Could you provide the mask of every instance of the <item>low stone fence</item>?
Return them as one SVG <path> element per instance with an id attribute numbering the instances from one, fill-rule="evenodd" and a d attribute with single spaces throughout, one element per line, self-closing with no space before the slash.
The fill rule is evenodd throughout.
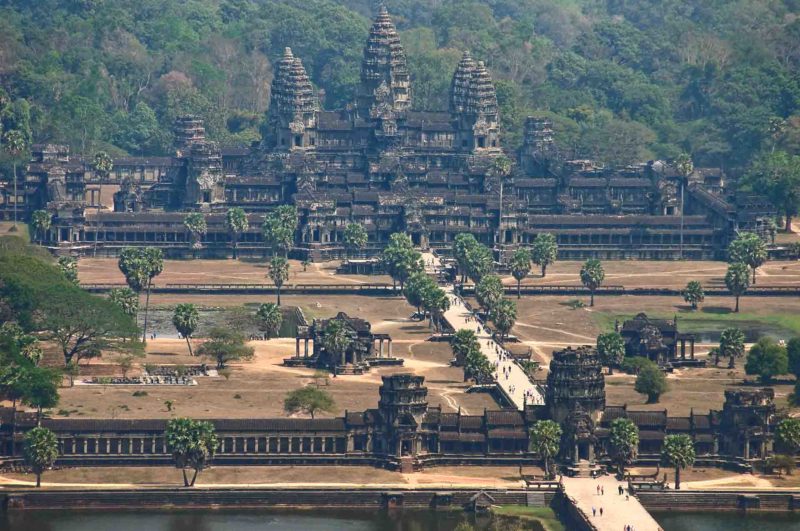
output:
<path id="1" fill-rule="evenodd" d="M 778 492 L 766 490 L 762 491 L 724 491 L 720 490 L 708 491 L 697 490 L 685 491 L 668 490 L 657 492 L 637 492 L 636 496 L 645 508 L 652 510 L 694 511 L 701 510 L 715 511 L 730 510 L 792 511 L 800 511 L 800 489 L 793 491 Z"/>

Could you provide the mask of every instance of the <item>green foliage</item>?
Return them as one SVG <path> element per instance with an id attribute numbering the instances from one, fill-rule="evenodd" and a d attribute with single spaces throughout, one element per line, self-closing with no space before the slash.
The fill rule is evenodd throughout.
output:
<path id="1" fill-rule="evenodd" d="M 450 343 L 454 358 L 457 360 L 458 364 L 463 365 L 466 359 L 471 352 L 480 351 L 480 347 L 475 332 L 469 329 L 459 329 L 451 338 L 451 342 Z"/>
<path id="2" fill-rule="evenodd" d="M 517 305 L 513 300 L 502 298 L 491 308 L 490 316 L 500 334 L 501 339 L 508 335 L 516 321 L 517 313 Z"/>
<path id="3" fill-rule="evenodd" d="M 406 281 L 414 274 L 424 272 L 424 265 L 422 261 L 421 254 L 414 248 L 410 237 L 403 233 L 394 233 L 390 235 L 390 239 L 382 254 L 381 259 L 384 268 L 392 278 L 394 282 L 398 282 L 403 290 Z"/>
<path id="4" fill-rule="evenodd" d="M 779 473 L 784 473 L 791 476 L 797 466 L 795 458 L 792 455 L 776 454 L 768 457 L 765 463 L 766 468 L 779 471 Z"/>
<path id="5" fill-rule="evenodd" d="M 561 427 L 556 423 L 550 420 L 538 420 L 531 429 L 529 438 L 531 450 L 537 454 L 543 461 L 545 472 L 545 476 L 549 478 L 553 475 L 551 468 L 554 457 L 559 453 L 560 441 L 562 433 Z"/>
<path id="6" fill-rule="evenodd" d="M 754 159 L 747 176 L 747 180 L 753 189 L 764 192 L 772 201 L 775 206 L 781 210 L 785 217 L 787 230 L 792 216 L 797 214 L 800 203 L 800 158 L 797 154 L 791 155 L 784 151 L 772 151 L 763 153 Z"/>
<path id="7" fill-rule="evenodd" d="M 202 247 L 202 236 L 206 234 L 208 229 L 205 217 L 201 212 L 190 212 L 184 218 L 184 225 L 191 235 L 193 252 L 194 252 L 196 258 L 196 251 Z"/>
<path id="8" fill-rule="evenodd" d="M 800 381 L 800 337 L 796 337 L 789 340 L 786 345 L 788 360 L 788 371 L 792 374 Z"/>
<path id="9" fill-rule="evenodd" d="M 186 340 L 190 355 L 193 355 L 190 339 L 196 330 L 199 323 L 199 313 L 195 305 L 190 303 L 183 303 L 177 305 L 174 310 L 172 321 L 175 328 L 181 336 L 183 336 Z"/>
<path id="10" fill-rule="evenodd" d="M 281 249 L 284 253 L 284 257 L 288 256 L 288 251 L 292 246 L 299 221 L 296 208 L 292 205 L 281 205 L 266 216 L 262 226 L 262 234 L 267 245 L 271 246 L 274 252 Z"/>
<path id="11" fill-rule="evenodd" d="M 32 213 L 31 220 L 31 225 L 34 230 L 36 239 L 41 242 L 44 238 L 45 235 L 49 230 L 52 224 L 52 217 L 50 213 L 45 210 L 37 210 Z"/>
<path id="12" fill-rule="evenodd" d="M 767 259 L 767 247 L 765 242 L 757 234 L 751 233 L 742 233 L 728 246 L 728 258 L 731 263 L 743 263 L 749 266 L 752 270 L 752 284 L 756 284 L 756 271 Z"/>
<path id="13" fill-rule="evenodd" d="M 778 426 L 776 432 L 776 441 L 780 446 L 788 451 L 788 453 L 792 455 L 800 451 L 800 419 L 794 418 L 788 418 L 781 421 Z"/>
<path id="14" fill-rule="evenodd" d="M 285 281 L 289 280 L 289 262 L 285 257 L 274 256 L 270 261 L 268 265 L 268 276 L 276 287 L 277 295 L 277 305 L 280 306 L 280 290 Z"/>
<path id="15" fill-rule="evenodd" d="M 657 364 L 656 364 L 647 358 L 640 356 L 628 356 L 630 357 L 625 357 L 620 367 L 624 373 L 638 375 L 644 367 L 653 367 L 658 368 Z"/>
<path id="16" fill-rule="evenodd" d="M 732 368 L 735 366 L 735 359 L 744 355 L 745 343 L 745 337 L 743 332 L 737 328 L 730 327 L 723 330 L 720 337 L 720 344 L 715 355 L 715 365 L 719 364 L 719 355 L 730 357 L 729 367 Z"/>
<path id="17" fill-rule="evenodd" d="M 556 262 L 558 251 L 558 247 L 556 238 L 553 234 L 545 233 L 538 233 L 534 240 L 531 251 L 531 258 L 534 263 L 541 267 L 542 277 L 545 277 L 547 267 Z"/>
<path id="18" fill-rule="evenodd" d="M 74 284 L 79 284 L 78 275 L 78 269 L 77 258 L 70 256 L 63 256 L 58 259 L 58 265 L 66 280 Z"/>
<path id="19" fill-rule="evenodd" d="M 337 361 L 333 364 L 338 364 L 338 360 L 343 357 L 347 350 L 352 347 L 354 340 L 349 331 L 345 321 L 338 319 L 330 319 L 323 331 L 322 345 L 332 358 Z"/>
<path id="20" fill-rule="evenodd" d="M 344 232 L 344 242 L 349 254 L 350 253 L 361 250 L 362 250 L 367 246 L 368 236 L 366 229 L 361 224 L 355 223 L 348 223 Z"/>
<path id="21" fill-rule="evenodd" d="M 704 302 L 704 291 L 699 281 L 689 281 L 682 294 L 684 301 L 691 305 L 692 310 L 697 310 L 699 303 Z"/>
<path id="22" fill-rule="evenodd" d="M 616 332 L 602 333 L 597 338 L 597 350 L 603 364 L 609 367 L 609 374 L 613 374 L 613 367 L 618 367 L 622 362 L 625 356 L 625 346 L 624 341 L 620 334 Z"/>
<path id="23" fill-rule="evenodd" d="M 462 282 L 464 281 L 467 274 L 468 262 L 468 252 L 475 247 L 479 245 L 479 243 L 471 233 L 458 233 L 454 239 L 453 246 L 453 254 L 457 263 Z"/>
<path id="24" fill-rule="evenodd" d="M 213 359 L 216 363 L 217 369 L 223 369 L 229 363 L 235 361 L 252 359 L 254 352 L 253 348 L 246 345 L 244 336 L 240 333 L 228 328 L 216 327 L 211 329 L 208 335 L 208 339 L 199 347 L 197 352 L 199 356 L 207 357 Z"/>
<path id="25" fill-rule="evenodd" d="M 426 301 L 430 300 L 432 294 L 438 287 L 433 279 L 423 272 L 416 272 L 409 277 L 404 286 L 403 293 L 408 303 L 416 308 L 419 313 L 424 305 L 425 306 Z"/>
<path id="26" fill-rule="evenodd" d="M 466 250 L 466 273 L 475 283 L 479 283 L 483 278 L 491 273 L 494 269 L 494 262 L 491 250 L 488 247 L 478 244 Z"/>
<path id="27" fill-rule="evenodd" d="M 639 436 L 639 431 L 634 422 L 626 418 L 617 418 L 611 424 L 609 438 L 611 453 L 613 459 L 617 464 L 620 475 L 624 473 L 624 466 L 632 464 L 635 460 L 638 452 Z"/>
<path id="28" fill-rule="evenodd" d="M 520 283 L 530 273 L 531 267 L 531 258 L 529 253 L 527 250 L 520 248 L 515 251 L 511 258 L 509 265 L 513 276 L 517 282 L 517 293 L 519 299 L 520 297 Z"/>
<path id="29" fill-rule="evenodd" d="M 40 487 L 41 481 L 41 474 L 46 470 L 51 468 L 58 456 L 58 440 L 54 432 L 41 426 L 37 426 L 28 431 L 25 436 L 24 443 L 24 455 L 25 461 L 37 477 L 36 487 Z"/>
<path id="30" fill-rule="evenodd" d="M 475 295 L 480 307 L 490 312 L 502 298 L 504 294 L 504 289 L 500 277 L 496 275 L 486 275 L 481 278 L 476 285 L 475 290 Z"/>
<path id="31" fill-rule="evenodd" d="M 668 386 L 666 378 L 662 370 L 655 364 L 641 366 L 635 382 L 634 388 L 636 392 L 647 396 L 647 403 L 657 403 L 661 395 L 668 390 Z"/>
<path id="32" fill-rule="evenodd" d="M 207 467 L 213 458 L 219 446 L 219 442 L 213 424 L 207 421 L 199 421 L 187 418 L 176 418 L 168 420 L 165 432 L 165 438 L 168 450 L 171 454 L 176 468 L 181 469 L 183 474 L 184 486 L 188 487 L 194 486 L 198 473 Z M 186 474 L 187 469 L 194 470 L 194 474 L 190 482 Z"/>
<path id="33" fill-rule="evenodd" d="M 748 353 L 745 368 L 746 375 L 757 375 L 763 383 L 768 383 L 772 381 L 775 376 L 783 375 L 788 373 L 788 357 L 786 347 L 782 346 L 772 339 L 768 337 L 762 337 L 758 342 L 751 347 Z"/>
<path id="34" fill-rule="evenodd" d="M 225 224 L 227 230 L 231 238 L 233 245 L 233 258 L 236 259 L 238 255 L 238 243 L 240 235 L 249 229 L 249 223 L 247 215 L 244 209 L 240 207 L 233 207 L 228 209 L 226 213 Z"/>
<path id="35" fill-rule="evenodd" d="M 591 291 L 590 306 L 594 306 L 594 293 L 601 285 L 605 277 L 604 269 L 600 261 L 596 259 L 590 259 L 584 263 L 580 271 L 580 277 L 582 284 Z"/>
<path id="36" fill-rule="evenodd" d="M 114 288 L 109 291 L 108 296 L 109 300 L 119 307 L 125 314 L 134 319 L 136 318 L 139 306 L 139 299 L 138 294 L 128 287 L 123 288 Z"/>
<path id="37" fill-rule="evenodd" d="M 695 450 L 693 442 L 690 436 L 685 434 L 672 434 L 665 437 L 662 447 L 662 461 L 665 465 L 670 466 L 675 468 L 675 488 L 680 489 L 680 471 L 692 465 L 695 460 Z"/>
<path id="38" fill-rule="evenodd" d="M 312 419 L 315 418 L 315 414 L 321 411 L 331 413 L 336 411 L 335 402 L 329 393 L 314 386 L 308 386 L 289 392 L 284 401 L 284 411 L 288 414 L 295 414 L 301 412 L 310 415 Z"/>
<path id="39" fill-rule="evenodd" d="M 283 321 L 283 317 L 279 307 L 275 304 L 271 303 L 266 303 L 260 305 L 256 313 L 256 317 L 259 322 L 259 329 L 265 332 L 268 340 L 272 336 L 276 335 L 280 329 L 281 325 Z"/>
<path id="40" fill-rule="evenodd" d="M 748 266 L 740 262 L 730 264 L 724 278 L 725 284 L 728 289 L 735 298 L 735 312 L 739 312 L 739 300 L 749 287 L 750 281 Z"/>

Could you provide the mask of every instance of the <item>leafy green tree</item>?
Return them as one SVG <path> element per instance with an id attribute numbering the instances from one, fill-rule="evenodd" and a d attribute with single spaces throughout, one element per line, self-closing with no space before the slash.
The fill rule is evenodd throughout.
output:
<path id="1" fill-rule="evenodd" d="M 249 229 L 249 223 L 247 215 L 244 209 L 240 207 L 232 207 L 226 211 L 225 225 L 233 245 L 233 258 L 234 260 L 238 258 L 238 244 L 240 236 Z"/>
<path id="2" fill-rule="evenodd" d="M 266 333 L 267 340 L 278 334 L 283 321 L 283 317 L 279 307 L 273 303 L 266 303 L 260 305 L 256 313 L 256 316 L 259 322 L 259 328 Z"/>
<path id="3" fill-rule="evenodd" d="M 559 453 L 562 430 L 560 426 L 556 422 L 549 420 L 540 420 L 535 422 L 530 431 L 529 437 L 531 450 L 537 454 L 542 460 L 546 478 L 552 479 L 555 475 L 552 469 L 554 458 Z"/>
<path id="4" fill-rule="evenodd" d="M 553 234 L 545 233 L 538 233 L 534 240 L 531 251 L 531 258 L 534 263 L 541 267 L 541 276 L 544 278 L 546 274 L 546 270 L 548 266 L 556 262 L 558 253 L 558 246 L 556 238 Z"/>
<path id="5" fill-rule="evenodd" d="M 734 312 L 739 313 L 739 302 L 740 298 L 750 286 L 749 270 L 747 265 L 743 263 L 734 263 L 729 265 L 724 280 L 727 288 L 735 298 L 735 307 Z"/>
<path id="6" fill-rule="evenodd" d="M 767 458 L 765 462 L 765 468 L 775 470 L 779 473 L 784 473 L 790 476 L 797 465 L 794 456 L 780 454 L 776 454 Z"/>
<path id="7" fill-rule="evenodd" d="M 595 259 L 590 259 L 584 263 L 580 271 L 580 278 L 583 285 L 590 290 L 590 306 L 594 306 L 594 295 L 596 290 L 601 286 L 605 276 L 604 268 L 599 260 Z"/>
<path id="8" fill-rule="evenodd" d="M 275 286 L 277 295 L 277 305 L 280 306 L 280 291 L 282 286 L 289 278 L 289 263 L 287 258 L 275 256 L 270 261 L 268 265 L 268 276 Z"/>
<path id="9" fill-rule="evenodd" d="M 799 383 L 800 381 L 800 337 L 796 337 L 789 340 L 786 345 L 788 361 L 788 371 L 796 377 Z"/>
<path id="10" fill-rule="evenodd" d="M 205 217 L 201 212 L 191 212 L 184 217 L 184 225 L 191 235 L 193 259 L 197 257 L 197 251 L 202 248 L 202 237 L 206 234 L 208 229 Z"/>
<path id="11" fill-rule="evenodd" d="M 36 408 L 37 412 L 37 423 L 40 425 L 44 409 L 48 409 L 56 406 L 59 400 L 58 387 L 61 382 L 61 372 L 52 368 L 32 367 L 28 367 L 23 373 L 18 387 L 21 401 L 28 406 Z"/>
<path id="12" fill-rule="evenodd" d="M 662 460 L 664 464 L 675 468 L 675 489 L 680 490 L 680 471 L 692 465 L 695 460 L 695 451 L 694 444 L 690 436 L 685 434 L 672 434 L 666 436 L 662 447 Z"/>
<path id="13" fill-rule="evenodd" d="M 421 258 L 421 253 L 415 250 L 409 236 L 403 233 L 392 233 L 389 242 L 380 258 L 384 268 L 392 278 L 394 283 L 399 283 L 401 291 L 404 289 L 405 282 L 415 273 L 424 272 L 424 265 Z"/>
<path id="14" fill-rule="evenodd" d="M 245 344 L 245 338 L 241 333 L 227 328 L 215 327 L 209 331 L 208 338 L 197 350 L 198 356 L 207 357 L 215 360 L 217 369 L 223 369 L 228 363 L 236 361 L 253 359 L 254 353 L 253 348 Z"/>
<path id="15" fill-rule="evenodd" d="M 745 345 L 745 334 L 739 329 L 734 327 L 730 327 L 723 330 L 720 336 L 720 344 L 715 354 L 715 365 L 719 365 L 719 356 L 721 355 L 729 357 L 729 368 L 735 368 L 735 359 L 744 355 Z"/>
<path id="16" fill-rule="evenodd" d="M 491 311 L 491 318 L 500 334 L 501 341 L 505 338 L 511 330 L 516 321 L 517 313 L 517 307 L 515 302 L 509 299 L 501 298 L 493 307 Z"/>
<path id="17" fill-rule="evenodd" d="M 118 267 L 123 274 L 129 287 L 137 293 L 146 292 L 144 319 L 142 334 L 142 341 L 146 342 L 148 323 L 150 293 L 153 279 L 162 273 L 164 265 L 162 251 L 158 248 L 124 248 L 120 253 L 118 261 Z"/>
<path id="18" fill-rule="evenodd" d="M 454 239 L 453 246 L 453 254 L 456 260 L 461 277 L 462 284 L 466 279 L 468 264 L 468 252 L 479 245 L 479 243 L 471 233 L 458 233 Z"/>
<path id="19" fill-rule="evenodd" d="M 648 404 L 657 403 L 661 395 L 668 390 L 668 385 L 663 371 L 656 364 L 651 364 L 641 368 L 636 379 L 634 388 L 636 392 L 646 395 Z"/>
<path id="20" fill-rule="evenodd" d="M 405 284 L 403 291 L 405 297 L 408 303 L 416 308 L 418 314 L 422 316 L 421 320 L 425 318 L 422 309 L 427 299 L 430 299 L 432 291 L 438 287 L 433 279 L 423 272 L 416 272 L 409 277 Z"/>
<path id="21" fill-rule="evenodd" d="M 176 468 L 181 469 L 185 488 L 194 486 L 198 473 L 208 467 L 219 447 L 219 441 L 213 424 L 208 421 L 200 421 L 187 418 L 173 418 L 168 421 L 165 432 L 165 438 L 168 450 L 171 454 Z M 187 470 L 195 471 L 190 481 L 187 475 Z"/>
<path id="22" fill-rule="evenodd" d="M 757 234 L 751 233 L 742 233 L 728 246 L 728 255 L 730 263 L 743 263 L 749 266 L 752 271 L 752 284 L 756 285 L 756 271 L 767 259 L 767 247 L 765 242 Z"/>
<path id="23" fill-rule="evenodd" d="M 466 267 L 468 276 L 477 284 L 482 278 L 492 273 L 494 269 L 494 262 L 491 250 L 483 245 L 479 244 L 467 250 L 466 259 Z"/>
<path id="24" fill-rule="evenodd" d="M 480 307 L 486 311 L 490 312 L 494 307 L 502 298 L 504 294 L 504 288 L 501 279 L 496 275 L 488 275 L 483 277 L 476 285 L 475 292 L 476 298 Z"/>
<path id="25" fill-rule="evenodd" d="M 92 166 L 95 173 L 99 179 L 100 183 L 98 187 L 97 211 L 99 214 L 102 204 L 102 191 L 103 189 L 102 182 L 107 179 L 114 167 L 113 160 L 105 151 L 98 151 L 95 155 L 92 161 Z M 93 245 L 93 255 L 96 255 L 96 251 L 98 240 L 97 234 L 95 234 Z"/>
<path id="26" fill-rule="evenodd" d="M 751 347 L 748 353 L 745 368 L 746 375 L 757 375 L 763 383 L 768 383 L 772 381 L 775 376 L 783 375 L 788 373 L 788 357 L 786 348 L 769 337 L 762 337 L 758 342 Z"/>
<path id="27" fill-rule="evenodd" d="M 450 300 L 445 291 L 434 284 L 429 289 L 425 291 L 423 299 L 423 305 L 430 317 L 430 322 L 436 332 L 441 331 L 441 324 L 444 314 L 450 307 Z"/>
<path id="28" fill-rule="evenodd" d="M 2 145 L 3 149 L 12 162 L 13 171 L 12 176 L 14 200 L 13 219 L 12 231 L 17 231 L 18 201 L 18 192 L 17 165 L 27 149 L 28 144 L 28 140 L 23 132 L 18 130 L 10 130 L 5 132 L 2 138 Z"/>
<path id="29" fill-rule="evenodd" d="M 54 432 L 41 426 L 37 426 L 28 431 L 25 436 L 24 443 L 24 457 L 26 462 L 36 476 L 36 486 L 38 489 L 41 485 L 41 476 L 44 471 L 50 469 L 53 465 L 58 457 L 58 440 Z"/>
<path id="30" fill-rule="evenodd" d="M 491 363 L 479 348 L 468 351 L 465 359 L 464 370 L 465 382 L 468 378 L 472 378 L 476 383 L 484 383 L 491 380 L 494 369 Z"/>
<path id="31" fill-rule="evenodd" d="M 786 418 L 779 423 L 776 432 L 776 442 L 791 455 L 793 455 L 800 451 L 800 419 L 796 418 Z"/>
<path id="32" fill-rule="evenodd" d="M 179 334 L 185 338 L 190 356 L 193 356 L 191 341 L 191 337 L 197 329 L 199 322 L 199 313 L 195 305 L 190 303 L 183 303 L 176 306 L 173 313 L 172 322 Z"/>
<path id="33" fill-rule="evenodd" d="M 284 257 L 288 257 L 288 252 L 294 242 L 295 233 L 297 229 L 299 221 L 297 210 L 293 205 L 281 205 L 267 215 L 262 226 L 262 234 L 267 245 L 271 246 L 274 252 L 279 249 L 283 251 Z"/>
<path id="34" fill-rule="evenodd" d="M 63 256 L 58 259 L 58 265 L 64 276 L 68 281 L 76 285 L 79 285 L 78 272 L 78 263 L 76 258 L 71 256 Z"/>
<path id="35" fill-rule="evenodd" d="M 611 424 L 609 438 L 610 447 L 612 459 L 617 465 L 619 474 L 621 477 L 624 473 L 625 466 L 630 465 L 635 461 L 638 453 L 639 437 L 639 430 L 635 423 L 629 419 L 625 418 L 616 418 Z"/>
<path id="36" fill-rule="evenodd" d="M 784 151 L 775 151 L 770 153 L 765 153 L 754 159 L 746 179 L 753 189 L 766 193 L 776 207 L 782 211 L 785 217 L 785 230 L 790 233 L 792 216 L 796 215 L 800 204 L 800 156 L 791 155 Z"/>
<path id="37" fill-rule="evenodd" d="M 135 339 L 138 330 L 133 320 L 112 302 L 79 289 L 68 286 L 53 286 L 44 292 L 38 307 L 37 329 L 41 331 L 61 349 L 66 363 L 99 356 L 103 351 L 114 351 L 118 352 L 137 349 L 142 345 L 130 341 Z"/>
<path id="38" fill-rule="evenodd" d="M 531 258 L 529 253 L 527 250 L 520 248 L 515 251 L 511 258 L 509 265 L 513 276 L 517 282 L 517 293 L 518 299 L 521 297 L 520 290 L 521 281 L 527 277 L 531 269 Z"/>
<path id="39" fill-rule="evenodd" d="M 288 393 L 284 401 L 284 410 L 288 415 L 296 414 L 301 412 L 310 415 L 313 420 L 318 412 L 327 412 L 331 413 L 336 411 L 336 407 L 335 402 L 331 395 L 325 391 L 313 386 L 308 386 L 291 391 Z"/>
<path id="40" fill-rule="evenodd" d="M 682 294 L 685 302 L 691 305 L 692 310 L 696 310 L 699 304 L 704 301 L 704 291 L 699 281 L 689 281 Z"/>
<path id="41" fill-rule="evenodd" d="M 625 344 L 621 335 L 617 332 L 601 333 L 597 338 L 597 351 L 603 364 L 607 365 L 609 370 L 609 374 L 613 374 L 613 367 L 619 367 L 625 356 Z"/>
<path id="42" fill-rule="evenodd" d="M 136 292 L 126 286 L 125 288 L 114 288 L 109 290 L 108 299 L 117 306 L 127 315 L 135 320 L 138 312 L 139 304 L 139 298 Z"/>
<path id="43" fill-rule="evenodd" d="M 366 247 L 368 240 L 368 235 L 363 225 L 356 223 L 348 223 L 345 228 L 343 237 L 348 256 L 348 258 L 352 256 L 352 254 L 362 250 Z"/>
<path id="44" fill-rule="evenodd" d="M 480 346 L 474 331 L 469 329 L 459 329 L 451 338 L 451 347 L 456 363 L 463 366 L 467 357 L 470 352 L 480 352 Z"/>
<path id="45" fill-rule="evenodd" d="M 31 220 L 31 224 L 34 230 L 38 243 L 43 243 L 45 236 L 50 229 L 52 224 L 52 216 L 45 210 L 37 210 L 32 213 Z"/>
<path id="46" fill-rule="evenodd" d="M 346 351 L 352 347 L 354 339 L 350 334 L 344 321 L 339 319 L 330 319 L 324 329 L 322 339 L 322 345 L 328 354 L 331 361 L 331 367 L 334 371 L 337 364 L 335 360 L 339 360 L 339 364 L 345 365 Z"/>

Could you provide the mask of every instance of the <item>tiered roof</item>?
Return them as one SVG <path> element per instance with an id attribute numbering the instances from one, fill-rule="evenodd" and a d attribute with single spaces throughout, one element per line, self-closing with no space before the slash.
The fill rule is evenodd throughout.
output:
<path id="1" fill-rule="evenodd" d="M 465 111 L 467 106 L 469 89 L 473 73 L 476 68 L 476 64 L 468 51 L 465 51 L 452 78 L 450 93 L 450 107 L 449 109 L 451 113 L 460 113 Z"/>
<path id="2" fill-rule="evenodd" d="M 291 48 L 286 47 L 282 58 L 277 65 L 276 74 L 273 80 L 270 107 L 277 111 L 292 114 L 299 112 L 313 112 L 317 107 L 312 85 L 301 60 L 293 56 Z"/>
<path id="3" fill-rule="evenodd" d="M 364 57 L 362 61 L 361 76 L 362 84 L 368 89 L 375 89 L 383 83 L 393 92 L 397 85 L 408 85 L 409 79 L 409 74 L 406 57 L 396 29 L 385 7 L 381 8 L 371 28 L 364 50 Z M 394 103 L 406 107 L 410 106 L 410 98 L 398 100 L 393 93 Z"/>
<path id="4" fill-rule="evenodd" d="M 479 61 L 476 66 L 471 78 L 467 94 L 467 111 L 476 114 L 496 114 L 498 110 L 496 91 L 490 75 L 483 62 Z"/>

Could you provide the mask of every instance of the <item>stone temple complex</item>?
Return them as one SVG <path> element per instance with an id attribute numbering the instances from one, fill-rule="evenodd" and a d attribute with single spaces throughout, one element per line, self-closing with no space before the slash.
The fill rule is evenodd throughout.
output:
<path id="1" fill-rule="evenodd" d="M 465 52 L 452 77 L 448 110 L 418 110 L 414 103 L 414 86 L 400 38 L 386 10 L 381 10 L 369 32 L 354 101 L 341 110 L 323 109 L 301 60 L 288 47 L 274 66 L 275 73 L 260 142 L 245 147 L 221 147 L 206 138 L 202 121 L 188 116 L 176 122 L 174 156 L 117 158 L 108 176 L 92 171 L 90 162 L 70 155 L 65 146 L 35 145 L 15 202 L 11 182 L 0 186 L 0 217 L 10 219 L 16 206 L 22 218 L 41 208 L 53 215 L 53 225 L 43 237 L 44 244 L 64 252 L 97 252 L 111 256 L 127 245 L 161 246 L 173 258 L 192 251 L 183 219 L 191 211 L 205 212 L 208 224 L 201 251 L 208 256 L 226 256 L 230 251 L 230 240 L 223 221 L 228 207 L 243 207 L 250 215 L 250 229 L 238 239 L 241 254 L 261 254 L 264 248 L 260 228 L 264 214 L 280 204 L 295 204 L 301 217 L 291 254 L 320 260 L 343 253 L 343 230 L 348 223 L 360 223 L 370 235 L 366 254 L 378 252 L 393 232 L 406 231 L 420 247 L 448 249 L 457 233 L 468 232 L 497 250 L 529 244 L 539 232 L 555 234 L 562 258 L 711 258 L 719 256 L 737 230 L 761 231 L 774 212 L 763 198 L 728 191 L 722 172 L 701 169 L 685 177 L 660 160 L 624 168 L 604 168 L 589 160 L 566 160 L 554 146 L 552 123 L 534 116 L 525 120 L 523 146 L 515 153 L 505 152 L 496 91 L 487 64 Z M 510 171 L 496 161 L 505 156 L 512 160 Z"/>

